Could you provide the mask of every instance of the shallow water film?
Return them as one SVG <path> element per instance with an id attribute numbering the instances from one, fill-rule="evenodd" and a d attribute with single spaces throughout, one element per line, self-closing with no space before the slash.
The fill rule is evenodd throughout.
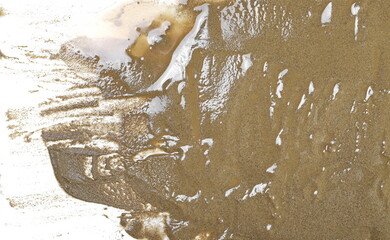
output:
<path id="1" fill-rule="evenodd" d="M 79 199 L 123 209 L 119 222 L 130 236 L 139 239 L 334 239 L 374 240 L 390 239 L 390 79 L 390 29 L 390 2 L 385 0 L 371 1 L 338 1 L 237 0 L 233 1 L 180 1 L 175 5 L 146 2 L 124 3 L 106 11 L 85 27 L 85 34 L 64 43 L 59 52 L 51 57 L 92 75 L 86 81 L 41 104 L 41 117 L 59 120 L 41 131 L 58 182 L 67 193 Z"/>

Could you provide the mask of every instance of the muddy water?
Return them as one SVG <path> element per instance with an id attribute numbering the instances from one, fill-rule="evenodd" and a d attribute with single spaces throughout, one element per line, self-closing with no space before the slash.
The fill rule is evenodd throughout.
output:
<path id="1" fill-rule="evenodd" d="M 72 65 L 86 66 L 99 77 L 79 89 L 97 88 L 102 92 L 95 95 L 81 91 L 76 97 L 64 97 L 56 103 L 51 102 L 43 114 L 76 117 L 72 121 L 47 128 L 42 135 L 47 144 L 56 177 L 65 191 L 76 198 L 125 209 L 121 222 L 129 234 L 137 238 L 162 239 L 166 237 L 175 239 L 223 239 L 389 239 L 390 169 L 389 135 L 390 109 L 389 50 L 387 45 L 390 37 L 388 15 L 390 4 L 386 1 L 298 1 L 266 1 L 237 0 L 233 1 L 193 2 L 167 8 L 142 2 L 117 7 L 118 17 L 107 20 L 129 29 L 132 35 L 126 38 L 84 37 L 71 40 L 63 45 L 57 57 Z M 154 13 L 125 26 L 121 21 L 144 7 Z"/>

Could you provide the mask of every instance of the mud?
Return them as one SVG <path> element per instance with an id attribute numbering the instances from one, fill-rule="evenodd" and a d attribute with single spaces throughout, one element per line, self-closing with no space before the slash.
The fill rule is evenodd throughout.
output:
<path id="1" fill-rule="evenodd" d="M 65 100 L 49 108 L 43 114 L 73 115 L 78 119 L 47 128 L 43 133 L 57 179 L 65 191 L 76 198 L 121 208 L 131 213 L 122 215 L 122 223 L 129 234 L 137 238 L 162 239 L 238 239 L 389 239 L 390 169 L 389 131 L 390 113 L 389 47 L 390 1 L 335 1 L 331 3 L 323 1 L 269 1 L 235 0 L 237 1 L 193 2 L 170 7 L 174 14 L 165 12 L 133 24 L 137 33 L 130 44 L 125 38 L 102 42 L 102 38 L 81 37 L 64 44 L 59 54 L 60 58 L 72 65 L 90 69 L 98 78 L 87 86 L 100 89 L 101 95 L 88 94 Z M 150 222 L 160 223 L 153 227 Z"/>

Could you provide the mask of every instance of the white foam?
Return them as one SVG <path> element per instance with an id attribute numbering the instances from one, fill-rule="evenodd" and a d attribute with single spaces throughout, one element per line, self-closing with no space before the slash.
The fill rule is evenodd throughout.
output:
<path id="1" fill-rule="evenodd" d="M 180 94 L 183 90 L 186 85 L 186 82 L 183 81 L 179 83 L 178 86 L 178 93 Z"/>
<path id="2" fill-rule="evenodd" d="M 260 194 L 264 193 L 264 191 L 267 185 L 266 183 L 262 183 L 255 185 L 252 190 L 250 194 L 249 193 L 249 197 L 252 197 L 258 194 L 259 192 Z"/>
<path id="3" fill-rule="evenodd" d="M 225 192 L 225 197 L 227 197 L 231 195 L 233 191 L 238 190 L 236 189 L 240 188 L 240 185 L 237 186 L 230 189 Z"/>
<path id="4" fill-rule="evenodd" d="M 287 74 L 288 70 L 289 69 L 285 69 L 279 73 L 278 77 L 277 88 L 275 93 L 279 99 L 280 98 L 283 97 L 281 96 L 281 92 L 283 91 L 284 86 L 282 78 Z"/>
<path id="5" fill-rule="evenodd" d="M 165 96 L 161 96 L 163 97 L 156 97 L 154 98 L 150 101 L 148 111 L 147 109 L 148 114 L 149 114 L 153 116 L 159 113 L 164 111 L 167 107 L 168 103 L 170 102 L 168 98 Z"/>
<path id="6" fill-rule="evenodd" d="M 167 155 L 168 153 L 159 148 L 154 148 L 156 149 L 148 149 L 137 153 L 133 158 L 133 160 L 134 162 L 146 160 L 148 157 L 153 156 Z"/>
<path id="7" fill-rule="evenodd" d="M 340 89 L 340 84 L 338 83 L 336 84 L 334 85 L 336 86 L 334 86 L 332 95 L 331 100 L 335 100 L 336 96 L 338 93 Z"/>
<path id="8" fill-rule="evenodd" d="M 280 145 L 279 146 L 282 144 L 281 135 L 283 133 L 283 129 L 282 128 L 276 138 L 276 142 L 275 140 L 276 145 Z"/>
<path id="9" fill-rule="evenodd" d="M 167 21 L 164 21 L 159 28 L 156 28 L 150 31 L 149 32 L 147 38 L 147 42 L 148 40 L 149 45 L 153 45 L 161 41 L 163 36 L 166 35 L 166 32 L 169 28 L 171 24 Z"/>
<path id="10" fill-rule="evenodd" d="M 354 32 L 355 40 L 357 40 L 358 28 L 358 24 L 359 20 L 358 18 L 358 14 L 360 10 L 360 6 L 355 3 L 353 3 L 351 7 L 351 13 L 354 17 L 355 15 L 355 21 Z"/>
<path id="11" fill-rule="evenodd" d="M 356 106 L 355 105 L 356 103 L 355 99 L 354 101 L 351 108 L 350 113 L 352 113 L 356 111 Z"/>
<path id="12" fill-rule="evenodd" d="M 189 145 L 185 145 L 180 147 L 182 149 L 183 153 L 183 154 L 180 160 L 182 161 L 185 160 L 186 154 L 189 150 L 189 149 L 193 147 L 194 146 Z"/>
<path id="13" fill-rule="evenodd" d="M 329 2 L 328 4 L 323 11 L 321 17 L 321 22 L 323 26 L 324 26 L 330 23 L 331 22 L 332 14 L 332 2 Z"/>
<path id="14" fill-rule="evenodd" d="M 351 7 L 351 14 L 355 16 L 357 15 L 360 9 L 360 6 L 355 3 L 353 3 Z"/>
<path id="15" fill-rule="evenodd" d="M 183 109 L 184 109 L 186 105 L 186 101 L 184 96 L 181 96 L 181 99 L 180 104 Z"/>
<path id="16" fill-rule="evenodd" d="M 367 102 L 370 97 L 374 94 L 374 92 L 371 86 L 370 85 L 367 89 L 366 96 L 364 101 Z"/>
<path id="17" fill-rule="evenodd" d="M 288 69 L 285 69 L 279 73 L 278 78 L 279 79 L 281 79 L 288 73 Z"/>
<path id="18" fill-rule="evenodd" d="M 176 197 L 176 201 L 181 202 L 189 202 L 196 201 L 200 198 L 201 194 L 201 193 L 200 189 L 194 196 L 178 195 Z"/>
<path id="19" fill-rule="evenodd" d="M 315 88 L 314 87 L 314 83 L 311 81 L 309 85 L 308 95 L 309 94 L 310 95 L 314 92 Z"/>
<path id="20" fill-rule="evenodd" d="M 214 140 L 211 138 L 206 138 L 201 140 L 201 145 L 202 145 L 206 144 L 210 146 L 210 147 L 213 146 Z"/>
<path id="21" fill-rule="evenodd" d="M 307 95 L 303 94 L 300 102 L 297 108 L 299 110 L 306 101 L 306 96 Z"/>
<path id="22" fill-rule="evenodd" d="M 253 66 L 253 63 L 251 59 L 251 54 L 249 53 L 250 54 L 246 54 L 242 56 L 242 62 L 241 66 L 242 74 L 245 74 L 248 69 Z"/>
<path id="23" fill-rule="evenodd" d="M 227 235 L 229 228 L 228 228 L 226 229 L 225 230 L 223 234 L 222 234 L 220 238 L 217 239 L 219 240 L 223 240 L 227 239 Z M 198 237 L 194 238 L 197 239 L 197 238 Z"/>
<path id="24" fill-rule="evenodd" d="M 280 80 L 282 79 L 278 80 L 277 85 L 278 83 L 277 88 L 275 94 L 276 94 L 278 98 L 279 98 L 283 97 L 281 95 L 282 90 L 283 92 L 284 85 L 282 80 Z"/>
<path id="25" fill-rule="evenodd" d="M 266 172 L 271 173 L 275 173 L 275 169 L 277 168 L 277 164 L 275 162 L 273 165 L 266 170 Z"/>
<path id="26" fill-rule="evenodd" d="M 267 72 L 268 70 L 268 63 L 266 60 L 263 67 L 263 72 Z"/>
<path id="27" fill-rule="evenodd" d="M 206 27 L 202 27 L 208 19 L 209 11 L 208 4 L 204 4 L 194 9 L 196 10 L 200 10 L 201 12 L 197 17 L 193 28 L 192 29 L 181 42 L 174 52 L 172 56 L 172 60 L 165 71 L 159 79 L 145 91 L 162 91 L 164 83 L 171 80 L 171 83 L 179 81 L 184 80 L 186 76 L 186 68 L 190 61 L 192 56 L 193 51 L 198 48 L 202 48 L 206 47 L 208 38 L 208 30 Z M 196 39 L 198 35 L 200 39 Z"/>

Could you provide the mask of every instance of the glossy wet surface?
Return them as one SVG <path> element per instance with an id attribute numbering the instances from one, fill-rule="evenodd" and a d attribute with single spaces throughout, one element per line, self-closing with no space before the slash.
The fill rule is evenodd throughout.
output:
<path id="1" fill-rule="evenodd" d="M 107 38 L 108 32 L 100 36 L 79 37 L 64 44 L 56 58 L 90 71 L 97 77 L 48 102 L 41 114 L 65 121 L 47 128 L 41 133 L 47 145 L 56 177 L 64 190 L 75 198 L 122 208 L 130 213 L 122 215 L 122 222 L 129 234 L 137 238 L 161 239 L 165 236 L 174 239 L 228 239 L 389 239 L 390 155 L 389 148 L 390 96 L 388 32 L 390 3 L 386 1 L 316 1 L 237 1 L 193 2 L 175 7 L 151 6 L 146 3 L 119 6 L 114 12 L 122 13 L 105 20 L 126 28 L 134 37 Z M 149 18 L 125 25 L 121 22 L 144 7 L 153 11 Z"/>

